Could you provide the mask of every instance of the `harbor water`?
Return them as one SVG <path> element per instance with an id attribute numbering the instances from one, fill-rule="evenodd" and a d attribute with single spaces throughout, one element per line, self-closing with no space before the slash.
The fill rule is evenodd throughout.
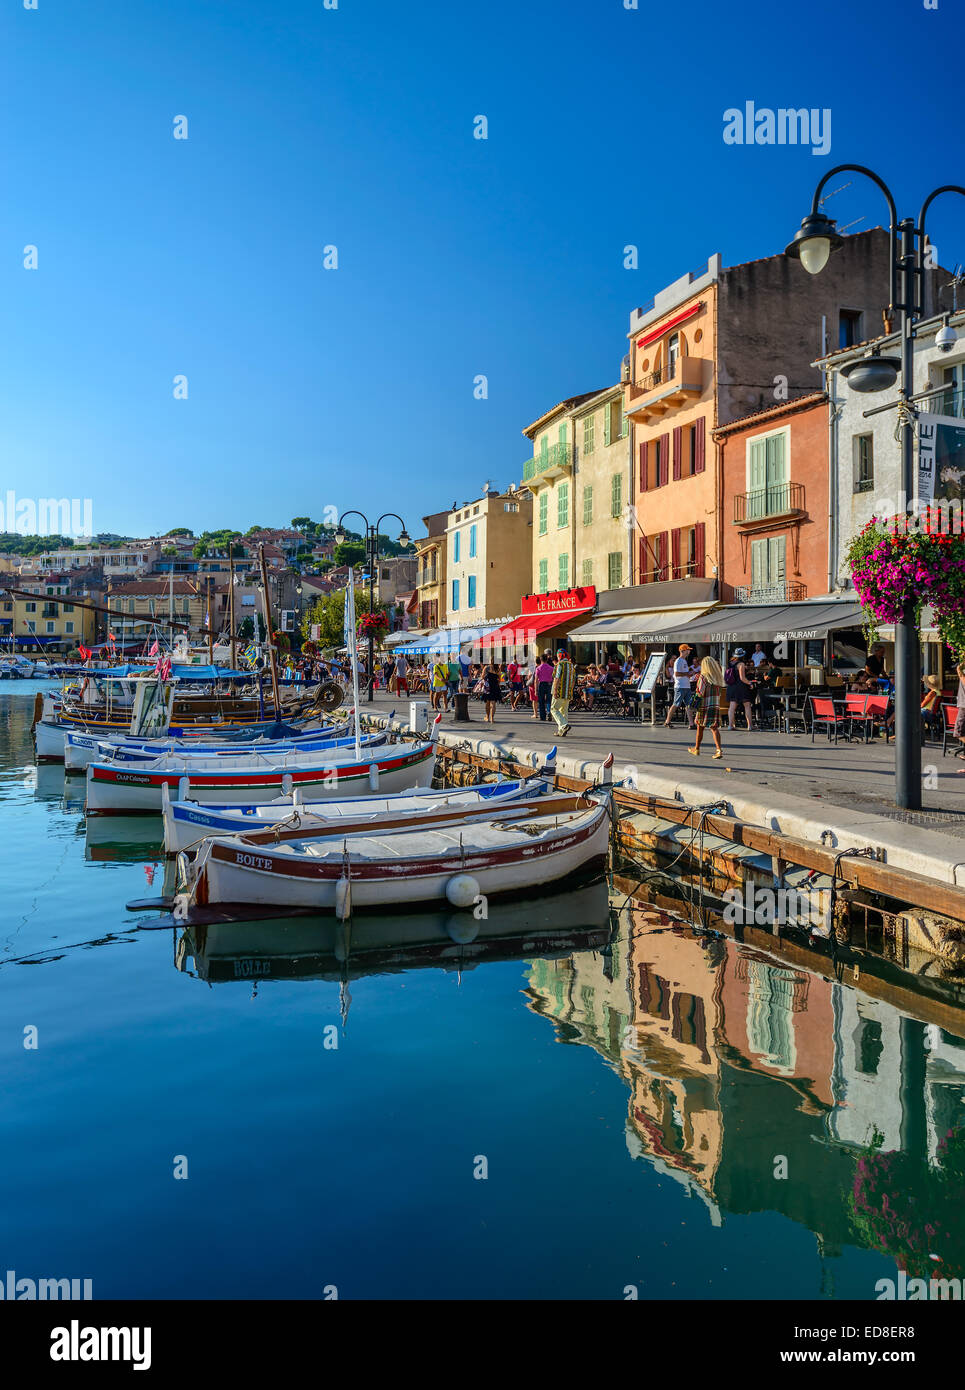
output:
<path id="1" fill-rule="evenodd" d="M 965 1112 L 965 1013 L 946 1007 L 942 1024 L 907 1013 L 815 960 L 813 969 L 692 926 L 607 882 L 492 910 L 485 921 L 454 913 L 366 918 L 343 930 L 323 921 L 248 923 L 182 932 L 123 905 L 161 892 L 160 820 L 106 818 L 85 830 L 83 780 L 34 763 L 30 727 L 37 682 L 0 684 L 0 1029 L 4 1102 L 0 1111 L 0 1277 L 92 1279 L 94 1298 L 875 1299 L 878 1282 L 908 1274 L 961 1275 L 961 1237 L 947 1213 L 961 1211 Z"/>

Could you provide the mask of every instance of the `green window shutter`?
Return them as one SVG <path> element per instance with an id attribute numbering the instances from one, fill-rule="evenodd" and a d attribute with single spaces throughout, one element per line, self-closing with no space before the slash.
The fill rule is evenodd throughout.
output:
<path id="1" fill-rule="evenodd" d="M 565 422 L 559 426 L 558 435 L 558 441 L 560 445 L 565 446 L 567 439 L 567 427 Z"/>
<path id="2" fill-rule="evenodd" d="M 592 558 L 584 558 L 582 565 L 582 585 L 588 587 L 593 585 L 593 562 Z"/>
<path id="3" fill-rule="evenodd" d="M 588 485 L 584 487 L 583 496 L 583 525 L 591 525 L 593 518 L 593 492 L 592 485 Z"/>
<path id="4" fill-rule="evenodd" d="M 750 495 L 747 502 L 746 515 L 748 519 L 758 519 L 765 516 L 767 475 L 766 462 L 766 440 L 756 439 L 750 442 L 748 474 L 748 491 Z"/>
<path id="5" fill-rule="evenodd" d="M 548 495 L 545 491 L 540 493 L 539 498 L 539 535 L 546 534 L 548 523 Z"/>
<path id="6" fill-rule="evenodd" d="M 568 552 L 564 552 L 559 555 L 558 564 L 558 588 L 564 589 L 569 587 L 569 556 Z"/>
<path id="7" fill-rule="evenodd" d="M 622 511 L 622 476 L 619 472 L 611 476 L 611 517 L 616 518 L 620 516 Z"/>
<path id="8" fill-rule="evenodd" d="M 595 416 L 591 414 L 584 419 L 583 426 L 583 450 L 584 454 L 589 454 L 594 451 L 595 443 Z"/>
<path id="9" fill-rule="evenodd" d="M 608 556 L 608 587 L 611 589 L 622 586 L 622 552 L 611 552 Z"/>
<path id="10" fill-rule="evenodd" d="M 539 560 L 539 593 L 545 593 L 548 591 L 548 560 L 544 558 Z"/>
<path id="11" fill-rule="evenodd" d="M 604 445 L 608 447 L 611 443 L 611 431 L 612 427 L 611 423 L 612 415 L 611 405 L 608 402 L 604 409 Z"/>
<path id="12" fill-rule="evenodd" d="M 560 482 L 557 487 L 558 523 L 558 527 L 563 528 L 567 527 L 569 523 L 568 488 L 570 486 L 565 482 Z"/>
<path id="13" fill-rule="evenodd" d="M 768 583 L 774 585 L 783 584 L 785 580 L 786 538 L 782 536 L 768 538 Z"/>
<path id="14" fill-rule="evenodd" d="M 625 412 L 625 401 L 621 396 L 620 403 L 620 438 L 626 438 L 628 434 L 628 424 Z"/>

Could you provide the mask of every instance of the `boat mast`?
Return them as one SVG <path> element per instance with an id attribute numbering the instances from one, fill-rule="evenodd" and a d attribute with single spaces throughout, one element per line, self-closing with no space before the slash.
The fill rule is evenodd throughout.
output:
<path id="1" fill-rule="evenodd" d="M 273 696 L 277 718 L 281 717 L 281 707 L 279 694 L 276 655 L 272 632 L 267 570 L 264 554 L 264 545 L 259 545 L 259 558 L 263 591 L 263 608 L 266 627 L 266 644 L 268 649 L 272 682 Z"/>
<path id="2" fill-rule="evenodd" d="M 235 626 L 234 593 L 235 586 L 234 577 L 233 543 L 229 540 L 228 547 L 229 571 L 229 594 L 228 598 L 229 610 L 230 652 L 230 665 L 232 670 L 236 670 L 236 649 Z"/>

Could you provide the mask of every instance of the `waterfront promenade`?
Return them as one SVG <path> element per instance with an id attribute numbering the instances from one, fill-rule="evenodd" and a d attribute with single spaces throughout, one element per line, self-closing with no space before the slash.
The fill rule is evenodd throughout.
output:
<path id="1" fill-rule="evenodd" d="M 950 752 L 943 759 L 940 745 L 927 744 L 921 761 L 927 778 L 922 812 L 897 811 L 894 804 L 894 746 L 881 741 L 830 743 L 820 734 L 812 746 L 810 734 L 723 730 L 723 759 L 714 761 L 712 741 L 707 737 L 698 759 L 688 754 L 694 735 L 678 721 L 668 729 L 621 718 L 573 712 L 571 733 L 560 739 L 554 724 L 533 720 L 529 709 L 513 712 L 500 705 L 493 726 L 484 722 L 481 702 L 470 700 L 471 722 L 456 722 L 451 711 L 443 715 L 441 741 L 530 763 L 532 755 L 558 745 L 559 771 L 592 779 L 607 754 L 614 753 L 614 778 L 620 781 L 628 767 L 637 769 L 640 789 L 695 805 L 724 797 L 736 816 L 815 841 L 831 830 L 827 843 L 881 845 L 889 862 L 941 879 L 965 883 L 965 776 L 957 773 L 965 764 Z M 410 704 L 379 692 L 371 706 L 362 701 L 362 711 L 407 722 Z"/>

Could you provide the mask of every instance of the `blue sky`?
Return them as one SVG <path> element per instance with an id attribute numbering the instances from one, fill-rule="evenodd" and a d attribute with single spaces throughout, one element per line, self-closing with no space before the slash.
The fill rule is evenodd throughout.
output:
<path id="1" fill-rule="evenodd" d="M 0 98 L 2 102 L 0 495 L 92 497 L 95 530 L 142 534 L 164 529 L 277 524 L 327 508 L 398 511 L 417 534 L 421 515 L 519 478 L 527 449 L 520 429 L 563 397 L 616 381 L 631 309 L 718 250 L 730 264 L 779 251 L 805 215 L 816 179 L 836 162 L 869 163 L 893 186 L 901 212 L 914 214 L 932 186 L 965 179 L 955 57 L 960 49 L 961 3 L 896 0 L 726 7 L 704 0 L 626 10 L 623 0 L 421 0 L 339 0 L 335 12 L 314 0 L 39 0 L 36 12 L 5 0 L 0 11 Z M 833 143 L 827 159 L 804 149 L 724 146 L 722 112 L 750 100 L 760 107 L 830 107 Z M 936 203 L 929 222 L 943 265 L 965 260 L 965 200 L 950 196 Z M 885 203 L 871 184 L 857 179 L 827 207 L 841 222 L 882 223 Z M 640 269 L 623 269 L 623 246 L 638 245 Z M 905 79 L 895 66 L 918 51 L 920 68 Z M 473 117 L 487 116 L 489 140 L 473 140 Z M 323 246 L 338 246 L 338 270 L 323 269 Z M 906 91 L 912 112 L 893 119 L 893 99 Z M 38 246 L 38 270 L 23 269 L 25 245 Z M 473 399 L 475 375 L 487 375 L 489 399 Z M 188 377 L 188 400 L 173 399 L 175 375 Z M 188 117 L 188 140 L 172 138 L 177 115 Z"/>

